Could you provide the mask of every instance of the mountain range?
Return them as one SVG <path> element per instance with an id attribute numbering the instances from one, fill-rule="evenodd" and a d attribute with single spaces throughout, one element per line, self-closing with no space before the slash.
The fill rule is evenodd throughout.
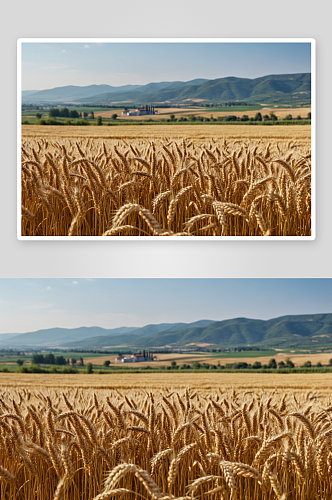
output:
<path id="1" fill-rule="evenodd" d="M 254 79 L 231 77 L 221 78 L 212 80 L 202 79 L 196 79 L 186 82 L 179 81 L 150 83 L 145 85 L 128 85 L 117 87 L 106 85 L 74 86 L 66 86 L 36 91 L 22 91 L 22 102 L 33 104 L 76 104 L 107 105 L 118 103 L 130 104 L 186 103 L 191 102 L 219 103 L 233 101 L 245 101 L 249 103 L 272 102 L 286 102 L 310 101 L 311 95 L 311 73 L 300 73 L 299 74 L 269 75 Z"/>
<path id="2" fill-rule="evenodd" d="M 307 315 L 289 315 L 267 320 L 262 320 L 243 318 L 237 318 L 221 321 L 203 320 L 191 323 L 172 323 L 152 324 L 141 327 L 125 327 L 110 329 L 106 329 L 98 327 L 82 327 L 73 329 L 55 328 L 20 334 L 6 334 L 0 336 L 0 348 L 5 349 L 40 348 L 89 349 L 99 349 L 115 347 L 142 348 L 177 348 L 201 346 L 217 347 L 231 347 L 249 345 L 265 347 L 290 347 L 328 345 L 332 345 L 332 314 L 309 314 Z"/>

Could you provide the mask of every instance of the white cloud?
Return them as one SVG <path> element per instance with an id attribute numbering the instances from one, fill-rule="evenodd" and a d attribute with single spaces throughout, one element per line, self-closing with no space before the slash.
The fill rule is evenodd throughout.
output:
<path id="1" fill-rule="evenodd" d="M 78 282 L 76 281 L 72 281 L 73 286 L 74 285 L 78 285 Z"/>
<path id="2" fill-rule="evenodd" d="M 84 45 L 84 48 L 89 48 L 91 46 L 87 45 Z"/>
<path id="3" fill-rule="evenodd" d="M 65 53 L 66 53 L 66 50 L 64 49 L 60 52 Z"/>
<path id="4" fill-rule="evenodd" d="M 53 289 L 49 286 L 45 288 L 47 289 L 45 290 L 49 290 Z"/>

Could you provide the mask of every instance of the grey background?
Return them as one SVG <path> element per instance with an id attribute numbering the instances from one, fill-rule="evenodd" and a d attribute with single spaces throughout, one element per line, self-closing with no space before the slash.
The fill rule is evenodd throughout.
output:
<path id="1" fill-rule="evenodd" d="M 331 145 L 332 141 L 329 99 L 331 95 L 331 2 L 323 0 L 277 0 L 235 0 L 231 1 L 197 0 L 84 1 L 80 0 L 12 0 L 2 1 L 1 56 L 1 121 L 0 209 L 1 217 L 0 277 L 212 277 L 332 277 L 331 193 L 332 179 Z M 16 40 L 25 37 L 194 37 L 287 37 L 316 38 L 317 70 L 317 214 L 316 241 L 190 241 L 114 241 L 18 241 L 16 237 Z"/>

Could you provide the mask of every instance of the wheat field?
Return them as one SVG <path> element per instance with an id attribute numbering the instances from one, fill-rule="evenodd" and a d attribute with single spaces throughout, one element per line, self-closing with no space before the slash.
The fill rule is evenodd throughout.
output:
<path id="1" fill-rule="evenodd" d="M 311 236 L 311 144 L 307 136 L 298 139 L 263 137 L 259 139 L 248 137 L 242 139 L 193 136 L 188 138 L 165 137 L 148 139 L 139 135 L 127 138 L 101 137 L 59 137 L 56 141 L 48 136 L 23 135 L 22 143 L 22 236 L 141 236 Z"/>
<path id="2" fill-rule="evenodd" d="M 104 500 L 118 498 L 125 500 L 140 499 L 188 499 L 295 500 L 316 498 L 327 499 L 332 495 L 331 398 L 329 392 L 319 393 L 298 388 L 292 391 L 275 390 L 269 391 L 258 387 L 247 390 L 229 389 L 220 385 L 210 390 L 190 388 L 178 389 L 170 386 L 152 390 L 137 388 L 118 389 L 60 388 L 54 387 L 31 389 L 22 385 L 11 387 L 2 384 L 0 399 L 0 498 L 4 500 L 24 499 L 29 500 Z"/>
<path id="3" fill-rule="evenodd" d="M 281 391 L 287 394 L 315 391 L 319 388 L 319 393 L 326 397 L 330 394 L 332 383 L 332 373 L 312 373 L 308 374 L 298 373 L 287 374 L 261 373 L 246 373 L 192 372 L 168 371 L 164 373 L 143 373 L 115 372 L 107 374 L 64 374 L 60 373 L 54 374 L 26 374 L 6 372 L 2 372 L 0 376 L 1 388 L 8 390 L 23 388 L 28 390 L 39 389 L 49 389 L 64 390 L 68 388 L 82 390 L 100 390 L 112 388 L 120 390 L 141 389 L 154 392 L 160 390 L 166 385 L 177 391 L 189 386 L 197 392 L 214 392 L 222 386 L 224 390 L 251 391 Z"/>
<path id="4" fill-rule="evenodd" d="M 211 140 L 217 138 L 225 138 L 230 141 L 235 140 L 246 140 L 257 141 L 262 140 L 277 141 L 296 140 L 299 144 L 310 143 L 311 137 L 311 125 L 297 125 L 287 126 L 283 125 L 273 126 L 269 126 L 257 125 L 251 126 L 239 124 L 233 125 L 224 124 L 220 125 L 217 124 L 209 125 L 199 123 L 193 126 L 174 124 L 170 125 L 159 124 L 139 125 L 131 124 L 111 126 L 67 126 L 21 125 L 21 135 L 23 139 L 39 139 L 44 138 L 50 140 L 68 139 L 75 140 L 79 138 L 131 140 L 141 139 L 160 140 L 167 137 L 173 140 L 180 140 L 184 137 L 193 140 Z"/>

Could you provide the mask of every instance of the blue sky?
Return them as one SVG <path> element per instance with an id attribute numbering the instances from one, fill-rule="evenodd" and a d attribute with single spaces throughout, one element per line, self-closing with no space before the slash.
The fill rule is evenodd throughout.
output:
<path id="1" fill-rule="evenodd" d="M 22 90 L 40 90 L 59 86 L 76 85 L 108 84 L 114 86 L 165 81 L 187 81 L 197 78 L 215 79 L 230 76 L 254 78 L 271 74 L 301 73 L 311 71 L 310 44 L 306 43 L 105 43 L 88 42 L 86 43 L 22 43 Z"/>
<path id="2" fill-rule="evenodd" d="M 175 322 L 193 322 L 201 319 L 222 320 L 237 317 L 245 317 L 257 319 L 267 319 L 289 314 L 332 313 L 332 279 L 157 279 L 44 279 L 0 279 L 0 333 L 21 333 L 45 328 L 60 327 L 74 328 L 82 326 L 98 326 L 106 328 L 113 328 L 123 326 L 142 326 L 152 323 Z"/>

